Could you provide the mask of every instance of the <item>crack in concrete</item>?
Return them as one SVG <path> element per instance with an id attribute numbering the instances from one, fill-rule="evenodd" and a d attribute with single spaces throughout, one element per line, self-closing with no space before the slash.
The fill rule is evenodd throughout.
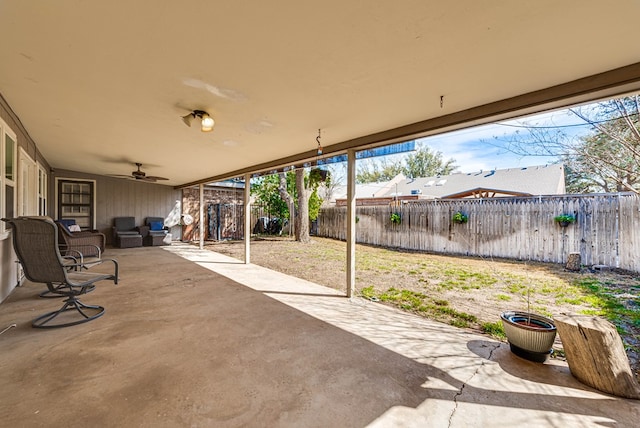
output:
<path id="1" fill-rule="evenodd" d="M 453 398 L 454 403 L 454 407 L 449 417 L 448 427 L 450 428 L 452 425 L 452 421 L 455 414 L 458 408 L 458 398 L 462 395 L 465 388 L 470 381 L 477 375 L 481 368 L 485 366 L 485 361 L 482 362 L 470 377 L 465 381 L 463 383 L 459 390 L 456 393 Z M 490 351 L 487 360 L 491 362 L 494 351 L 500 347 L 500 343 L 497 343 Z"/>

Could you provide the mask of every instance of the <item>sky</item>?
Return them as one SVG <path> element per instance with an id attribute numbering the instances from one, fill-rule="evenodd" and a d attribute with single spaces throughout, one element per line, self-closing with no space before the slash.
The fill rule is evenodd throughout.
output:
<path id="1" fill-rule="evenodd" d="M 526 126 L 547 127 L 558 127 L 575 136 L 588 132 L 588 127 L 584 126 L 584 122 L 566 110 L 558 110 L 517 119 L 456 131 L 441 135 L 423 138 L 416 141 L 420 144 L 425 145 L 435 151 L 441 152 L 444 160 L 453 158 L 458 166 L 458 171 L 465 173 L 496 169 L 517 168 L 554 163 L 559 159 L 553 157 L 531 156 L 523 156 L 513 153 L 506 149 L 506 141 L 515 136 L 517 131 L 521 134 L 526 133 Z"/>

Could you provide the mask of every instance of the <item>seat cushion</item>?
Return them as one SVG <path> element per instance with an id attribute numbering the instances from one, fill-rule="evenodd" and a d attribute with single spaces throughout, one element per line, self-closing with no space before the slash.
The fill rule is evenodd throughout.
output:
<path id="1" fill-rule="evenodd" d="M 133 235 L 118 235 L 116 245 L 120 248 L 125 248 L 138 247 L 142 246 L 143 242 L 143 237 L 138 234 Z"/>

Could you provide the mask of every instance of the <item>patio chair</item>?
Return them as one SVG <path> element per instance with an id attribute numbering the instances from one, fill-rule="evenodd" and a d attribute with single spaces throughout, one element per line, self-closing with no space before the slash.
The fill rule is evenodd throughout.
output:
<path id="1" fill-rule="evenodd" d="M 142 242 L 143 238 L 138 228 L 136 228 L 134 217 L 114 217 L 113 233 L 114 245 L 120 248 L 125 248 L 138 247 L 142 246 Z"/>
<path id="2" fill-rule="evenodd" d="M 80 254 L 84 257 L 95 257 L 100 258 L 105 248 L 106 239 L 105 235 L 99 232 L 84 231 L 78 232 L 71 232 L 67 226 L 63 221 L 56 221 L 58 228 L 58 235 L 61 254 L 64 255 L 76 256 Z"/>
<path id="3" fill-rule="evenodd" d="M 55 221 L 58 231 L 58 246 L 65 265 L 71 270 L 78 270 L 87 269 L 102 263 L 102 254 L 105 244 L 105 238 L 104 234 L 97 232 L 70 232 L 67 226 L 75 224 L 75 220 L 68 220 L 64 221 Z M 64 297 L 64 293 L 58 293 L 57 289 L 64 289 L 64 285 L 57 285 L 55 293 L 48 289 L 40 293 L 39 296 L 45 298 L 55 298 Z M 95 287 L 91 286 L 86 292 L 92 291 Z"/>
<path id="4" fill-rule="evenodd" d="M 45 283 L 51 293 L 61 295 L 66 298 L 62 307 L 56 311 L 49 312 L 36 318 L 32 322 L 32 326 L 36 328 L 53 328 L 70 326 L 94 320 L 104 314 L 104 307 L 92 305 L 86 305 L 77 298 L 93 289 L 96 282 L 104 280 L 113 280 L 116 285 L 118 281 L 118 264 L 116 260 L 107 259 L 114 263 L 114 274 L 71 270 L 74 266 L 66 262 L 60 253 L 58 246 L 58 232 L 56 223 L 50 217 L 20 217 L 12 219 L 1 219 L 10 224 L 14 250 L 23 268 L 26 278 L 35 283 Z M 58 323 L 52 321 L 62 314 L 62 322 Z M 79 319 L 72 313 L 67 314 L 68 311 L 74 311 L 81 315 Z"/>
<path id="5" fill-rule="evenodd" d="M 139 229 L 143 237 L 143 246 L 158 246 L 165 245 L 164 239 L 167 235 L 168 231 L 164 224 L 164 219 L 161 217 L 147 217 L 145 220 L 145 225 L 139 228 Z"/>

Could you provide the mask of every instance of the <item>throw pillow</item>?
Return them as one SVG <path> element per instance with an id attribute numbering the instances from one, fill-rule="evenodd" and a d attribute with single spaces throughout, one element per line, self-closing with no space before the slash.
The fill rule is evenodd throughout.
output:
<path id="1" fill-rule="evenodd" d="M 163 230 L 163 222 L 150 222 L 150 230 L 154 231 L 158 231 Z"/>

